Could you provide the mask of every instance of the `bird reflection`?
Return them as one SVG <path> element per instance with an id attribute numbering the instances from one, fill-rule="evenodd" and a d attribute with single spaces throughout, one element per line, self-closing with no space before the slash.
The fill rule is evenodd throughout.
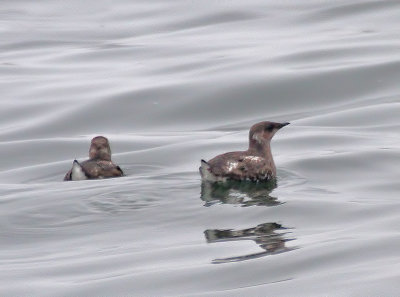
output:
<path id="1" fill-rule="evenodd" d="M 205 206 L 210 206 L 218 202 L 221 202 L 225 204 L 239 204 L 246 207 L 255 205 L 262 206 L 273 206 L 281 204 L 275 197 L 270 196 L 270 192 L 277 187 L 276 181 L 273 181 L 260 183 L 244 182 L 230 181 L 223 183 L 216 183 L 202 182 L 201 189 L 201 199 L 205 202 Z"/>
<path id="2" fill-rule="evenodd" d="M 285 243 L 294 239 L 285 239 L 284 236 L 288 233 L 283 231 L 288 229 L 277 223 L 271 222 L 273 223 L 266 223 L 257 225 L 256 227 L 238 230 L 226 229 L 211 229 L 204 231 L 204 233 L 208 243 L 245 240 L 252 240 L 258 244 L 264 251 L 246 255 L 225 258 L 215 259 L 211 262 L 218 263 L 237 262 L 261 257 L 284 252 L 294 249 L 285 246 Z"/>

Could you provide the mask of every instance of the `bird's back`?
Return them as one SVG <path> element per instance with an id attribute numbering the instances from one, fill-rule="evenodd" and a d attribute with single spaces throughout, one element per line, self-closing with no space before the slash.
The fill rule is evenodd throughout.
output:
<path id="1" fill-rule="evenodd" d="M 99 178 L 118 177 L 123 175 L 123 173 L 119 166 L 115 165 L 113 162 L 104 160 L 89 160 L 82 162 L 81 165 L 83 169 L 89 177 L 90 178 Z"/>
<path id="2" fill-rule="evenodd" d="M 275 175 L 274 168 L 268 160 L 263 157 L 254 155 L 247 151 L 242 151 L 240 152 L 230 152 L 219 155 L 207 162 L 203 161 L 200 170 L 204 179 L 212 181 L 236 180 L 241 181 L 246 180 L 259 181 L 272 179 Z"/>
<path id="3" fill-rule="evenodd" d="M 90 159 L 77 164 L 77 161 L 74 161 L 73 167 L 65 176 L 64 180 L 74 180 L 93 179 L 97 179 L 123 176 L 123 172 L 120 167 L 116 165 L 111 161 L 103 160 Z M 77 172 L 77 170 L 79 174 L 73 174 Z M 75 167 L 75 172 L 73 171 Z"/>

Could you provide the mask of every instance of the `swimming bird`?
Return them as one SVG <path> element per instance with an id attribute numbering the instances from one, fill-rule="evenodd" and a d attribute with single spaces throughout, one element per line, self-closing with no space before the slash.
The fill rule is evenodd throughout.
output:
<path id="1" fill-rule="evenodd" d="M 111 151 L 108 139 L 102 136 L 97 136 L 92 139 L 91 144 L 89 151 L 89 159 L 80 163 L 76 160 L 73 161 L 72 169 L 68 171 L 64 178 L 65 181 L 75 180 L 98 179 L 123 176 L 123 172 L 121 168 L 113 163 L 111 159 Z"/>
<path id="2" fill-rule="evenodd" d="M 242 181 L 246 180 L 251 181 L 267 181 L 276 178 L 276 169 L 271 150 L 270 143 L 272 138 L 277 131 L 290 123 L 280 123 L 264 121 L 254 124 L 251 128 L 249 134 L 249 148 L 245 151 L 230 152 L 219 155 L 208 161 L 201 160 L 200 173 L 203 181 L 216 182 L 231 180 Z"/>

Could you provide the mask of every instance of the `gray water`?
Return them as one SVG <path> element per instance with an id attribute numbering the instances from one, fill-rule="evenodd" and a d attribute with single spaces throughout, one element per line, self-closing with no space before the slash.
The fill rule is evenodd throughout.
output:
<path id="1" fill-rule="evenodd" d="M 399 182 L 400 148 L 400 1 L 288 1 L 181 0 L 173 1 L 52 1 L 2 0 L 0 7 L 0 80 L 1 88 L 0 131 L 0 296 L 400 296 L 400 187 Z M 202 189 L 198 168 L 200 159 L 209 159 L 222 152 L 246 149 L 248 128 L 260 120 L 291 121 L 290 125 L 275 134 L 272 146 L 278 171 L 277 187 L 248 184 Z M 97 181 L 61 182 L 75 158 L 85 160 L 92 136 L 107 136 L 111 143 L 114 161 L 124 169 L 127 177 Z"/>

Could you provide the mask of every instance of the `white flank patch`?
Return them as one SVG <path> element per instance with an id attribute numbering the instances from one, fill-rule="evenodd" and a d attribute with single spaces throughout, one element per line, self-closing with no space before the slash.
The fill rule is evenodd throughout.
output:
<path id="1" fill-rule="evenodd" d="M 248 156 L 244 157 L 244 160 L 248 160 L 256 162 L 262 161 L 264 158 L 256 156 Z"/>
<path id="2" fill-rule="evenodd" d="M 71 175 L 71 180 L 75 181 L 80 180 L 86 180 L 87 178 L 85 174 L 82 169 L 82 168 L 78 162 L 74 162 L 73 165 Z"/>
<path id="3" fill-rule="evenodd" d="M 230 172 L 237 168 L 239 164 L 237 161 L 229 161 L 228 164 L 228 171 Z"/>

